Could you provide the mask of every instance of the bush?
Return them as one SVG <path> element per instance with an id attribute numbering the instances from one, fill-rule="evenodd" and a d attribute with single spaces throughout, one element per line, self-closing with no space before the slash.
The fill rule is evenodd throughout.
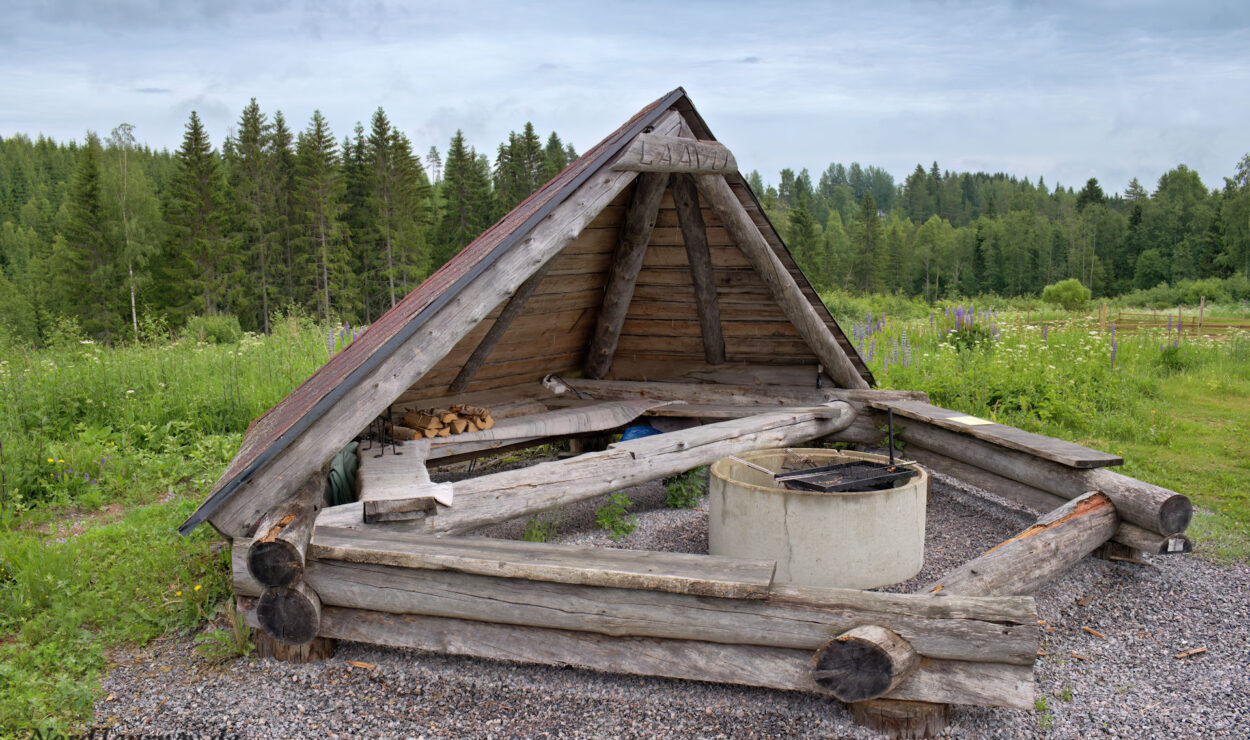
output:
<path id="1" fill-rule="evenodd" d="M 625 494 L 617 492 L 608 496 L 607 503 L 596 511 L 596 525 L 608 532 L 612 539 L 618 541 L 635 530 L 638 526 L 636 517 L 628 515 L 628 510 L 632 504 L 629 498 Z"/>
<path id="2" fill-rule="evenodd" d="M 1077 310 L 1085 306 L 1091 298 L 1091 291 L 1075 279 L 1070 279 L 1044 287 L 1042 295 L 1043 302 L 1061 306 L 1067 310 Z"/>
<path id="3" fill-rule="evenodd" d="M 215 344 L 235 344 L 242 338 L 243 333 L 237 318 L 229 314 L 216 314 L 214 315 L 193 316 L 189 319 L 182 333 L 183 337 L 194 341 Z"/>
<path id="4" fill-rule="evenodd" d="M 669 508 L 678 509 L 690 509 L 695 507 L 706 486 L 707 467 L 700 467 L 670 478 L 665 479 L 665 503 Z"/>

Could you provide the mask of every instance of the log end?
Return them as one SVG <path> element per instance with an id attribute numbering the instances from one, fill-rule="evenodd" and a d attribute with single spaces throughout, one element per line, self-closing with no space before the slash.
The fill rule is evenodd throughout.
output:
<path id="1" fill-rule="evenodd" d="M 293 645 L 276 640 L 263 632 L 257 632 L 253 637 L 257 656 L 261 658 L 269 658 L 283 662 L 297 664 L 323 661 L 333 657 L 336 649 L 336 641 L 330 638 L 317 637 L 303 644 Z"/>
<path id="2" fill-rule="evenodd" d="M 1187 528 L 1192 518 L 1193 508 L 1191 501 L 1187 496 L 1178 493 L 1167 498 L 1159 508 L 1159 519 L 1160 531 L 1166 533 L 1183 533 Z"/>
<path id="3" fill-rule="evenodd" d="M 292 645 L 301 645 L 309 642 L 315 638 L 320 627 L 321 603 L 315 592 L 300 581 L 296 586 L 267 589 L 261 597 L 257 605 L 257 619 L 265 633 L 277 641 Z"/>
<path id="4" fill-rule="evenodd" d="M 848 703 L 860 702 L 881 697 L 894 688 L 918 666 L 919 658 L 908 643 L 896 634 L 884 628 L 870 625 L 855 628 L 839 636 L 819 649 L 813 660 L 813 680 L 840 701 Z"/>
<path id="5" fill-rule="evenodd" d="M 305 564 L 303 554 L 292 544 L 283 540 L 261 541 L 257 540 L 249 548 L 247 554 L 247 567 L 250 574 L 265 587 L 273 588 L 290 586 L 302 577 Z"/>

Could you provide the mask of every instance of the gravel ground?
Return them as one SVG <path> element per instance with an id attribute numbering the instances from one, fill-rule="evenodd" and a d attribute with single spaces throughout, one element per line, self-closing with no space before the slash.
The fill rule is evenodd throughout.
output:
<path id="1" fill-rule="evenodd" d="M 799 693 L 596 673 L 577 669 L 522 665 L 342 642 L 334 659 L 306 666 L 243 658 L 217 666 L 197 656 L 189 639 L 170 639 L 115 657 L 116 665 L 102 683 L 107 697 L 95 706 L 95 722 L 116 732 L 257 738 L 340 737 L 610 738 L 689 737 L 775 738 L 779 737 L 870 738 L 876 735 L 854 725 L 839 702 Z M 953 707 L 947 736 L 954 738 L 1250 738 L 1250 568 L 1216 566 L 1197 556 L 1150 557 L 1148 566 L 1087 558 L 1036 596 L 1044 626 L 1038 626 L 1044 651 L 1035 668 L 1039 711 Z M 925 567 L 917 577 L 889 590 L 910 590 L 969 559 L 1022 528 L 1034 518 L 957 481 L 935 477 L 929 500 Z M 706 552 L 706 514 L 699 510 L 675 512 L 663 508 L 663 488 L 657 483 L 630 489 L 640 527 L 618 544 L 592 528 L 597 499 L 560 512 L 560 541 L 604 546 Z M 492 537 L 520 537 L 523 522 L 482 530 Z M 1206 651 L 1179 660 L 1174 655 L 1197 647 Z"/>

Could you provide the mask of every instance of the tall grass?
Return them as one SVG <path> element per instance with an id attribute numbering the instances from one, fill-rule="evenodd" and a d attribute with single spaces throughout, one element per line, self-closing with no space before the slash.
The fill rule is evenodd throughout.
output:
<path id="1" fill-rule="evenodd" d="M 4 477 L 0 485 L 0 503 L 6 522 L 43 504 L 95 507 L 141 491 L 151 491 L 180 482 L 203 483 L 215 477 L 236 448 L 249 422 L 282 398 L 327 359 L 326 334 L 305 320 L 291 319 L 280 321 L 273 335 L 265 339 L 248 333 L 235 343 L 215 344 L 192 340 L 160 341 L 107 348 L 88 340 L 71 338 L 45 350 L 10 348 L 0 355 L 0 439 Z"/>
<path id="2" fill-rule="evenodd" d="M 976 323 L 959 325 L 935 310 L 929 319 L 899 321 L 878 317 L 853 323 L 857 346 L 882 388 L 926 390 L 935 404 L 1125 456 L 1125 472 L 1186 494 L 1207 511 L 1198 518 L 1199 547 L 1235 559 L 1250 558 L 1250 332 L 1199 340 L 1162 329 L 1130 334 L 1101 329 L 1098 321 L 1077 315 L 1060 324 L 1027 323 L 1016 313 L 981 312 Z"/>

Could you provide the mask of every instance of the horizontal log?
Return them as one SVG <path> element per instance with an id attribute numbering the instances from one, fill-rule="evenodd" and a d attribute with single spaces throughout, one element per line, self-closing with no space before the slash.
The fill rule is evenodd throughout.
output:
<path id="1" fill-rule="evenodd" d="M 1106 495 L 1098 492 L 1090 492 L 1039 518 L 1034 525 L 935 581 L 925 589 L 929 592 L 979 596 L 994 595 L 1026 595 L 1034 592 L 1110 539 L 1119 523 L 1114 505 Z"/>
<path id="2" fill-rule="evenodd" d="M 427 532 L 462 533 L 478 527 L 534 513 L 676 474 L 709 463 L 726 456 L 758 449 L 796 445 L 831 433 L 852 422 L 854 409 L 841 401 L 827 405 L 842 410 L 838 418 L 816 418 L 829 415 L 827 411 L 792 414 L 768 413 L 620 443 L 605 451 L 464 480 L 455 484 L 456 507 L 422 522 Z"/>
<path id="3" fill-rule="evenodd" d="M 503 577 L 591 586 L 655 590 L 692 595 L 731 598 L 763 599 L 768 595 L 775 569 L 775 562 L 679 553 L 596 548 L 471 537 L 442 537 L 395 533 L 385 534 L 324 527 L 317 530 L 312 541 L 313 558 L 419 569 L 446 570 L 474 575 Z"/>
<path id="4" fill-rule="evenodd" d="M 1095 468 L 1123 464 L 1123 458 L 1059 439 L 1029 432 L 1013 427 L 969 416 L 965 414 L 918 401 L 880 401 L 873 404 L 880 410 L 893 410 L 895 416 L 910 419 L 957 433 L 972 436 L 990 443 L 1074 468 Z"/>
<path id="5" fill-rule="evenodd" d="M 963 461 L 997 474 L 1071 500 L 1090 490 L 1101 491 L 1111 498 L 1120 518 L 1157 534 L 1168 535 L 1184 532 L 1192 515 L 1192 505 L 1187 496 L 1104 469 L 1079 470 L 934 426 L 912 421 L 901 423 L 896 417 L 896 434 L 905 441 L 932 450 L 949 458 Z"/>
<path id="6" fill-rule="evenodd" d="M 916 445 L 906 447 L 905 456 L 918 462 L 930 470 L 951 476 L 1027 509 L 1035 515 L 1040 515 L 1062 506 L 1067 499 L 948 457 Z M 1183 534 L 1159 535 L 1128 522 L 1121 521 L 1111 541 L 1155 555 L 1172 554 L 1182 554 L 1192 552 L 1192 542 Z"/>
<path id="7" fill-rule="evenodd" d="M 1034 622 L 1004 621 L 1001 612 L 1016 613 L 1022 604 L 997 600 L 966 600 L 942 612 L 944 598 L 924 595 L 882 595 L 830 589 L 808 589 L 809 599 L 725 599 L 649 590 L 616 588 L 475 575 L 459 572 L 322 560 L 311 563 L 307 580 L 325 604 L 401 614 L 416 614 L 589 632 L 617 636 L 637 636 L 804 649 L 810 654 L 838 635 L 863 623 L 879 624 L 901 635 L 921 656 L 993 663 L 1032 664 L 1036 659 L 1037 636 Z M 947 616 L 957 609 L 973 616 L 962 618 Z M 1000 613 L 994 620 L 983 615 Z"/>
<path id="8" fill-rule="evenodd" d="M 811 651 L 711 643 L 701 641 L 627 637 L 609 637 L 592 633 L 413 615 L 399 615 L 352 608 L 328 607 L 323 611 L 321 633 L 325 637 L 499 660 L 585 668 L 600 671 L 823 693 L 811 678 Z M 1034 701 L 1031 666 L 930 660 L 891 694 L 892 698 L 1031 709 Z M 246 621 L 255 625 L 254 601 L 242 597 L 239 602 Z"/>
<path id="9" fill-rule="evenodd" d="M 737 171 L 737 164 L 732 154 L 724 145 L 714 141 L 701 141 L 652 133 L 641 133 L 634 139 L 611 166 L 611 170 L 620 171 L 674 173 L 724 173 Z"/>
<path id="10" fill-rule="evenodd" d="M 891 631 L 877 625 L 863 625 L 843 633 L 822 647 L 814 658 L 813 679 L 841 701 L 849 703 L 873 699 L 889 694 L 918 668 L 921 659 L 907 642 Z"/>

